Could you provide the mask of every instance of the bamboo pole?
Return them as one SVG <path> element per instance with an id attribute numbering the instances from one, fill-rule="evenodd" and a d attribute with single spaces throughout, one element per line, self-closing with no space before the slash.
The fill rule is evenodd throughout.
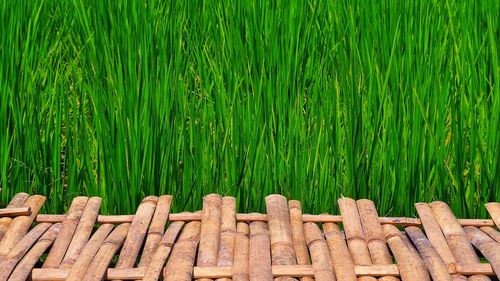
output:
<path id="1" fill-rule="evenodd" d="M 464 228 L 464 230 L 468 238 L 471 242 L 484 256 L 490 263 L 494 271 L 499 278 L 500 276 L 500 244 L 498 243 L 485 233 L 477 228 L 469 226 Z"/>
<path id="2" fill-rule="evenodd" d="M 144 278 L 141 280 L 146 281 L 154 281 L 159 280 L 160 275 L 166 261 L 169 255 L 177 237 L 185 223 L 180 221 L 178 222 L 174 222 L 170 224 L 165 234 L 158 245 L 158 248 L 154 255 L 145 272 Z"/>
<path id="3" fill-rule="evenodd" d="M 28 207 L 19 207 L 15 208 L 6 208 L 0 209 L 0 218 L 3 217 L 12 217 L 30 215 L 31 213 L 31 209 Z"/>
<path id="4" fill-rule="evenodd" d="M 197 221 L 187 223 L 180 235 L 177 242 L 174 244 L 171 256 L 164 270 L 164 281 L 191 281 L 193 276 L 193 270 L 196 254 L 196 249 L 200 240 L 200 233 L 201 223 Z"/>
<path id="5" fill-rule="evenodd" d="M 381 225 L 378 219 L 378 214 L 373 201 L 365 199 L 361 199 L 356 201 L 357 208 L 359 213 L 365 239 L 367 241 L 367 245 L 373 264 L 392 264 L 392 259 L 383 234 Z M 398 278 L 391 276 L 381 277 L 379 281 L 398 281 Z"/>
<path id="6" fill-rule="evenodd" d="M 164 234 L 165 230 L 165 226 L 167 222 L 170 212 L 172 201 L 172 195 L 163 195 L 158 198 L 157 204 L 148 232 L 144 248 L 141 257 L 139 264 L 139 267 L 145 267 L 149 265 Z"/>
<path id="7" fill-rule="evenodd" d="M 59 232 L 62 230 L 62 224 L 58 223 L 51 226 L 40 238 L 27 254 L 26 253 L 10 276 L 9 281 L 22 281 L 27 280 L 32 270 L 35 265 L 39 260 L 43 253 L 51 246 Z"/>
<path id="8" fill-rule="evenodd" d="M 500 232 L 495 229 L 492 227 L 481 227 L 480 230 L 481 230 L 487 234 L 497 242 L 500 243 Z"/>
<path id="9" fill-rule="evenodd" d="M 45 268 L 57 268 L 61 263 L 68 248 L 77 226 L 88 200 L 88 197 L 82 197 L 84 196 L 74 198 L 71 205 L 67 215 L 62 225 L 61 230 L 58 234 L 50 251 L 42 267 Z"/>
<path id="10" fill-rule="evenodd" d="M 52 224 L 47 223 L 43 223 L 36 226 L 23 237 L 13 246 L 11 251 L 5 256 L 0 259 L 0 280 L 7 280 L 7 279 L 14 268 L 17 264 L 29 250 L 38 239 L 50 228 Z"/>
<path id="11" fill-rule="evenodd" d="M 353 199 L 343 197 L 343 198 L 338 199 L 338 203 L 343 222 L 343 225 L 346 237 L 348 248 L 352 258 L 355 264 L 360 265 L 368 265 L 372 264 L 372 262 L 366 241 L 364 236 L 361 222 L 356 203 Z"/>
<path id="12" fill-rule="evenodd" d="M 331 223 L 324 223 L 323 226 L 323 231 L 327 241 L 331 254 L 334 271 L 338 280 L 347 281 L 356 281 L 356 275 L 354 263 L 350 254 L 348 248 L 344 239 L 337 224 Z"/>
<path id="13" fill-rule="evenodd" d="M 236 199 L 233 197 L 226 196 L 222 198 L 221 230 L 219 246 L 218 259 L 217 266 L 232 266 L 234 257 L 234 249 L 236 229 Z M 228 281 L 232 279 L 226 278 L 219 278 L 218 281 Z"/>
<path id="14" fill-rule="evenodd" d="M 327 243 L 317 224 L 313 223 L 304 223 L 304 229 L 306 241 L 308 245 L 311 256 L 314 272 L 314 276 L 316 281 L 327 281 L 336 280 L 335 275 L 333 271 L 333 262 L 329 250 Z"/>
<path id="15" fill-rule="evenodd" d="M 84 276 L 86 272 L 88 267 L 92 261 L 92 260 L 106 239 L 113 229 L 114 225 L 110 224 L 102 224 L 93 235 L 83 249 L 81 253 L 72 266 L 65 280 L 68 281 L 80 281 Z"/>
<path id="16" fill-rule="evenodd" d="M 265 199 L 268 218 L 268 224 L 270 236 L 272 265 L 292 265 L 297 264 L 296 257 L 294 249 L 290 215 L 287 200 L 284 196 L 275 194 L 266 197 Z M 278 281 L 297 280 L 292 278 L 277 278 Z"/>
<path id="17" fill-rule="evenodd" d="M 28 198 L 23 206 L 31 208 L 32 213 L 28 216 L 19 216 L 13 219 L 9 227 L 5 233 L 0 243 L 0 256 L 4 256 L 8 254 L 16 245 L 28 232 L 35 217 L 39 211 L 46 199 L 44 196 L 37 195 L 33 195 Z"/>
<path id="18" fill-rule="evenodd" d="M 101 198 L 96 197 L 89 198 L 82 214 L 79 222 L 69 245 L 65 255 L 60 265 L 61 268 L 69 268 L 73 265 L 83 249 L 87 243 L 91 234 L 98 215 L 99 210 L 101 203 Z"/>
<path id="19" fill-rule="evenodd" d="M 410 246 L 402 240 L 403 235 L 395 226 L 389 225 L 383 225 L 383 230 L 387 241 L 392 252 L 393 253 L 398 265 L 400 274 L 403 281 L 410 280 L 414 280 L 431 281 L 428 273 L 424 266 L 421 265 L 420 262 L 415 262 L 416 257 L 414 253 L 410 250 Z"/>
<path id="20" fill-rule="evenodd" d="M 441 258 L 436 250 L 420 229 L 420 228 L 414 226 L 410 226 L 405 229 L 407 234 L 413 242 L 413 243 L 417 248 L 430 274 L 434 281 L 450 281 L 451 277 L 448 271 L 448 268 L 444 261 Z"/>
<path id="21" fill-rule="evenodd" d="M 356 201 L 357 206 L 363 228 L 363 231 L 372 260 L 374 264 L 392 264 L 392 259 L 390 255 L 389 251 L 382 232 L 382 228 L 380 223 L 378 219 L 378 215 L 374 203 L 370 200 L 365 199 L 361 199 Z"/>
<path id="22" fill-rule="evenodd" d="M 468 277 L 467 280 L 470 281 L 490 281 L 492 280 L 488 277 L 483 275 L 475 275 Z"/>
<path id="23" fill-rule="evenodd" d="M 373 276 L 371 277 L 390 276 L 399 276 L 400 274 L 398 267 L 395 263 L 391 265 L 359 265 L 355 266 L 356 274 L 360 277 Z M 272 273 L 274 277 L 314 277 L 314 270 L 312 265 L 286 265 L 284 266 L 272 266 Z M 232 267 L 226 266 L 224 267 L 195 267 L 191 269 L 193 279 L 206 278 L 230 278 L 232 273 Z M 63 281 L 68 275 L 68 269 L 40 269 L 35 268 L 32 272 L 32 281 Z M 105 278 L 109 280 L 116 280 L 120 279 L 133 280 L 143 278 L 145 270 L 144 268 L 136 268 L 122 269 L 108 268 Z M 495 276 L 489 264 L 465 265 L 455 264 L 449 273 L 458 273 L 466 275 L 488 275 Z M 463 276 L 452 276 L 452 280 L 468 280 Z M 456 277 L 463 277 L 464 279 Z"/>
<path id="24" fill-rule="evenodd" d="M 237 222 L 237 231 L 235 239 L 235 243 L 234 262 L 232 268 L 232 277 L 233 281 L 250 281 L 249 274 L 249 227 L 247 223 L 241 222 Z"/>
<path id="25" fill-rule="evenodd" d="M 82 280 L 87 281 L 102 280 L 113 257 L 123 243 L 126 237 L 130 227 L 130 224 L 126 223 L 127 224 L 122 224 L 116 227 L 113 231 L 105 240 L 92 260 Z"/>
<path id="26" fill-rule="evenodd" d="M 307 246 L 305 238 L 303 222 L 302 217 L 301 203 L 297 200 L 291 200 L 288 202 L 291 222 L 291 228 L 294 248 L 297 260 L 297 264 L 302 265 L 310 265 L 311 263 Z M 310 277 L 303 277 L 299 280 L 304 281 L 313 281 L 314 279 Z"/>
<path id="27" fill-rule="evenodd" d="M 221 217 L 222 196 L 215 194 L 208 194 L 203 199 L 203 205 L 200 238 L 197 261 L 197 266 L 213 266 L 217 265 L 218 253 L 220 237 Z M 199 281 L 208 281 L 211 279 L 203 279 Z"/>
<path id="28" fill-rule="evenodd" d="M 250 223 L 249 255 L 249 274 L 250 280 L 255 281 L 269 281 L 273 279 L 273 274 L 271 265 L 270 240 L 268 227 L 265 222 L 258 221 Z"/>
<path id="29" fill-rule="evenodd" d="M 493 202 L 485 204 L 485 206 L 493 220 L 498 228 L 500 228 L 500 203 L 496 202 Z"/>
<path id="30" fill-rule="evenodd" d="M 474 250 L 472 246 L 468 240 L 462 227 L 457 221 L 451 210 L 447 204 L 443 202 L 437 201 L 432 203 L 431 204 L 432 210 L 444 234 L 452 252 L 456 260 L 461 263 L 480 263 L 479 259 Z"/>
<path id="31" fill-rule="evenodd" d="M 158 199 L 156 196 L 148 196 L 143 199 L 137 210 L 135 217 L 130 226 L 130 229 L 125 240 L 116 265 L 115 268 L 130 268 L 134 266 L 136 260 L 144 240 L 147 231 L 155 210 Z"/>
<path id="32" fill-rule="evenodd" d="M 25 203 L 25 202 L 29 196 L 27 193 L 17 193 L 12 199 L 9 203 L 6 208 L 8 209 L 12 208 L 16 208 L 23 207 Z M 13 219 L 9 217 L 4 217 L 0 218 L 0 241 L 1 241 L 5 233 L 9 227 Z"/>
<path id="33" fill-rule="evenodd" d="M 417 226 L 421 225 L 420 219 L 416 218 L 394 217 L 378 217 L 380 224 L 390 224 L 404 226 Z M 320 215 L 302 214 L 303 222 L 330 223 L 341 223 L 342 219 L 340 215 Z M 132 222 L 134 215 L 99 215 L 97 219 L 97 223 L 110 223 L 115 224 L 128 223 Z M 463 226 L 474 226 L 478 227 L 487 226 L 496 226 L 492 219 L 458 219 L 458 222 Z M 193 213 L 185 214 L 173 213 L 169 215 L 169 221 L 183 221 L 187 222 L 192 221 L 201 221 L 201 213 Z M 236 215 L 237 222 L 247 222 L 260 221 L 267 222 L 267 214 L 240 214 L 242 213 Z M 63 222 L 65 218 L 65 215 L 51 214 L 38 214 L 36 217 L 36 222 L 45 222 L 54 223 Z"/>
<path id="34" fill-rule="evenodd" d="M 434 247 L 442 259 L 446 264 L 451 264 L 456 262 L 456 261 L 450 249 L 441 229 L 437 220 L 434 215 L 432 208 L 426 203 L 416 203 L 415 206 L 420 218 L 428 238 L 433 247 Z"/>

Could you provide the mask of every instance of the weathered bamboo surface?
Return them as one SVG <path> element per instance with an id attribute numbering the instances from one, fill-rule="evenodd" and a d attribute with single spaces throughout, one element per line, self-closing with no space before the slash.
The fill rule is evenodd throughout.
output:
<path id="1" fill-rule="evenodd" d="M 270 195 L 265 198 L 267 214 L 252 213 L 246 214 L 237 213 L 237 198 L 210 194 L 204 197 L 202 210 L 192 212 L 170 213 L 171 206 L 175 206 L 175 200 L 171 195 L 148 196 L 139 204 L 135 215 L 112 216 L 99 214 L 101 198 L 75 197 L 66 215 L 38 214 L 46 200 L 43 196 L 20 193 L 13 197 L 5 209 L 0 209 L 0 281 L 43 280 L 47 281 L 68 280 L 204 280 L 236 281 L 299 280 L 303 281 L 322 280 L 328 281 L 339 280 L 385 280 L 497 280 L 500 275 L 500 204 L 496 202 L 488 203 L 485 207 L 492 219 L 457 219 L 445 202 L 417 203 L 415 208 L 420 218 L 379 217 L 375 203 L 367 199 L 355 200 L 344 197 L 338 200 L 339 215 L 303 215 L 301 202 L 278 195 Z"/>

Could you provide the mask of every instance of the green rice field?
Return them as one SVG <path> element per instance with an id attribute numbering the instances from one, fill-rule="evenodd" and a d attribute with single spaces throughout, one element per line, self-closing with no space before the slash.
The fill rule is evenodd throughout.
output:
<path id="1" fill-rule="evenodd" d="M 374 199 L 381 215 L 414 216 L 414 202 L 440 200 L 447 202 L 459 217 L 483 217 L 487 214 L 482 204 L 500 199 L 500 0 L 338 1 L 100 1 L 0 0 L 0 181 L 2 204 L 18 192 L 38 193 L 48 196 L 43 212 L 65 212 L 73 196 L 86 195 L 103 197 L 102 213 L 132 213 L 145 195 L 173 194 L 175 211 L 200 209 L 202 195 L 213 192 L 237 196 L 239 211 L 264 211 L 264 195 L 280 193 L 290 198 L 302 200 L 304 211 L 312 213 L 337 213 L 336 199 L 341 196 Z"/>

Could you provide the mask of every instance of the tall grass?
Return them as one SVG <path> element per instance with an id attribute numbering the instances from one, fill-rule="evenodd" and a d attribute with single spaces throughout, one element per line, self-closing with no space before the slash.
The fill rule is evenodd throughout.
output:
<path id="1" fill-rule="evenodd" d="M 263 197 L 271 192 L 303 200 L 304 208 L 310 212 L 335 212 L 335 200 L 340 196 L 374 199 L 384 215 L 413 215 L 413 203 L 419 201 L 445 200 L 461 216 L 485 216 L 483 202 L 500 201 L 500 91 L 499 45 L 500 41 L 500 1 L 236 1 L 84 1 L 0 0 L 0 181 L 3 203 L 19 191 L 48 195 L 45 211 L 63 212 L 72 197 L 85 194 L 103 197 L 103 212 L 131 213 L 144 195 L 173 193 L 176 210 L 199 208 L 203 194 L 215 192 L 237 196 L 240 210 L 263 210 Z"/>

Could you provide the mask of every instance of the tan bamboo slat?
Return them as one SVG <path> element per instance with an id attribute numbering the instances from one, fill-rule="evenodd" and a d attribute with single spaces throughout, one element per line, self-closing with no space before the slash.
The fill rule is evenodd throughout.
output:
<path id="1" fill-rule="evenodd" d="M 286 197 L 279 195 L 270 195 L 265 198 L 267 215 L 268 215 L 268 225 L 270 237 L 272 265 L 293 265 L 297 263 L 294 247 L 289 209 Z M 291 280 L 295 280 L 297 279 L 283 277 L 285 278 L 278 278 L 279 281 Z"/>
<path id="2" fill-rule="evenodd" d="M 345 241 L 342 236 L 341 232 L 337 224 L 331 223 L 324 223 L 323 228 L 324 234 L 328 244 L 330 251 L 333 265 L 337 280 L 353 281 L 357 279 L 356 278 L 355 266 Z"/>
<path id="3" fill-rule="evenodd" d="M 81 253 L 74 263 L 71 267 L 66 278 L 66 281 L 77 281 L 82 280 L 86 272 L 88 267 L 92 261 L 92 260 L 106 239 L 113 229 L 113 224 L 102 224 L 92 236 L 88 242 L 83 249 Z"/>
<path id="4" fill-rule="evenodd" d="M 489 277 L 484 275 L 473 275 L 467 278 L 469 279 L 466 280 L 477 281 L 489 281 L 493 280 Z"/>
<path id="5" fill-rule="evenodd" d="M 498 202 L 492 202 L 485 204 L 485 206 L 493 220 L 497 227 L 500 228 L 500 203 Z"/>
<path id="6" fill-rule="evenodd" d="M 249 232 L 250 232 L 248 224 L 243 222 L 237 222 L 237 230 L 235 240 L 235 245 L 234 260 L 232 268 L 232 277 L 233 281 L 250 281 L 249 272 Z"/>
<path id="7" fill-rule="evenodd" d="M 392 259 L 383 234 L 381 225 L 378 219 L 378 213 L 374 204 L 373 201 L 365 199 L 356 200 L 358 211 L 362 225 L 364 235 L 373 264 L 392 264 Z M 391 276 L 387 276 L 378 279 L 382 281 L 398 281 L 398 278 Z"/>
<path id="8" fill-rule="evenodd" d="M 19 216 L 13 219 L 9 227 L 5 233 L 0 243 L 0 256 L 4 256 L 8 254 L 16 245 L 28 232 L 35 217 L 39 211 L 46 199 L 44 196 L 37 195 L 33 195 L 28 198 L 23 206 L 31 208 L 31 215 L 23 216 Z"/>
<path id="9" fill-rule="evenodd" d="M 88 200 L 88 197 L 82 197 L 84 196 L 74 198 L 71 205 L 67 215 L 58 234 L 50 251 L 43 265 L 44 268 L 57 268 L 61 263 L 68 248 L 77 226 Z"/>
<path id="10" fill-rule="evenodd" d="M 442 259 L 446 264 L 451 264 L 456 262 L 456 261 L 450 249 L 442 231 L 432 209 L 428 204 L 424 203 L 416 203 L 415 206 L 418 213 L 427 236 L 432 245 L 436 250 Z"/>
<path id="11" fill-rule="evenodd" d="M 7 209 L 23 207 L 25 203 L 29 196 L 27 193 L 17 193 L 11 200 L 7 206 Z M 0 242 L 9 227 L 13 219 L 9 217 L 4 217 L 0 218 Z"/>
<path id="12" fill-rule="evenodd" d="M 432 210 L 444 234 L 452 252 L 456 260 L 461 263 L 479 263 L 480 261 L 460 224 L 459 224 L 448 205 L 443 202 L 437 201 L 432 203 L 431 204 Z"/>
<path id="13" fill-rule="evenodd" d="M 500 243 L 497 242 L 485 233 L 475 227 L 469 226 L 464 228 L 467 236 L 471 242 L 484 256 L 490 263 L 494 271 L 499 278 L 500 276 Z"/>
<path id="14" fill-rule="evenodd" d="M 197 221 L 193 221 L 186 224 L 181 233 L 177 241 L 173 247 L 171 256 L 166 266 L 164 273 L 164 280 L 169 281 L 191 281 L 193 276 L 193 270 L 196 254 L 196 250 L 200 240 L 201 223 Z"/>
<path id="15" fill-rule="evenodd" d="M 8 208 L 0 209 L 0 218 L 3 217 L 10 217 L 23 216 L 30 215 L 31 213 L 31 208 L 29 207 L 18 207 L 16 208 Z"/>
<path id="16" fill-rule="evenodd" d="M 221 218 L 222 196 L 215 194 L 208 194 L 203 199 L 203 205 L 201 225 L 201 230 L 197 261 L 197 266 L 217 266 L 220 237 Z M 209 280 L 201 280 L 205 281 Z"/>
<path id="17" fill-rule="evenodd" d="M 157 247 L 161 240 L 164 234 L 165 230 L 165 226 L 168 220 L 169 215 L 172 202 L 172 195 L 163 195 L 158 198 L 157 204 L 148 232 L 146 240 L 139 264 L 139 267 L 145 267 L 149 265 L 156 251 Z"/>
<path id="18" fill-rule="evenodd" d="M 88 200 L 72 238 L 65 255 L 59 267 L 66 268 L 70 268 L 74 263 L 78 257 L 88 241 L 91 235 L 94 225 L 95 224 L 102 200 L 98 197 L 92 197 L 88 199 Z"/>
<path id="19" fill-rule="evenodd" d="M 410 248 L 408 244 L 403 241 L 403 236 L 399 230 L 395 226 L 389 225 L 383 225 L 384 234 L 391 250 L 397 262 L 401 276 L 402 281 L 411 280 L 420 280 L 425 281 L 430 279 L 429 275 L 427 271 L 419 262 L 415 262 L 416 258 L 417 258 L 414 253 Z"/>
<path id="20" fill-rule="evenodd" d="M 89 265 L 85 274 L 82 280 L 86 281 L 101 280 L 104 276 L 111 261 L 113 257 L 119 248 L 123 243 L 126 237 L 130 227 L 130 224 L 129 223 L 118 225 L 105 240 L 94 257 Z"/>
<path id="21" fill-rule="evenodd" d="M 292 236 L 295 253 L 297 260 L 297 264 L 302 265 L 310 265 L 311 263 L 307 246 L 305 238 L 302 215 L 301 203 L 297 200 L 291 200 L 288 202 L 290 215 Z M 300 281 L 313 281 L 314 279 L 310 277 L 302 277 Z"/>
<path id="22" fill-rule="evenodd" d="M 447 281 L 451 280 L 447 265 L 445 263 L 441 258 L 436 250 L 429 241 L 419 227 L 411 226 L 405 229 L 407 234 L 413 242 L 422 257 L 425 264 L 433 280 L 438 281 Z"/>
<path id="23" fill-rule="evenodd" d="M 236 198 L 228 196 L 222 197 L 222 204 L 221 211 L 222 209 L 221 220 L 221 231 L 220 236 L 218 257 L 217 266 L 232 266 L 234 258 L 234 249 L 236 230 Z M 228 281 L 232 279 L 226 278 L 218 278 L 217 281 Z"/>
<path id="24" fill-rule="evenodd" d="M 500 243 L 500 232 L 495 229 L 492 227 L 482 227 L 479 229 L 487 234 L 497 242 Z"/>
<path id="25" fill-rule="evenodd" d="M 382 228 L 380 223 L 378 220 L 378 214 L 374 204 L 371 200 L 363 199 L 356 201 L 363 229 L 364 234 L 373 264 L 392 264 L 392 259 L 390 254 L 382 232 Z"/>
<path id="26" fill-rule="evenodd" d="M 33 268 L 45 251 L 51 246 L 59 232 L 61 231 L 62 227 L 62 223 L 58 223 L 51 226 L 39 239 L 31 249 L 19 262 L 8 280 L 11 281 L 22 281 L 27 280 Z"/>
<path id="27" fill-rule="evenodd" d="M 350 198 L 343 197 L 338 200 L 338 204 L 343 221 L 343 227 L 345 232 L 348 248 L 353 260 L 356 265 L 368 265 L 372 264 L 372 262 L 367 244 L 364 235 L 360 217 L 359 214 L 356 203 L 356 201 Z"/>
<path id="28" fill-rule="evenodd" d="M 17 264 L 42 235 L 53 225 L 48 223 L 47 223 L 39 224 L 32 229 L 17 243 L 13 246 L 11 251 L 5 256 L 0 259 L 0 280 L 7 280 L 7 279 L 14 268 Z"/>
<path id="29" fill-rule="evenodd" d="M 335 275 L 333 271 L 333 262 L 329 250 L 327 243 L 317 224 L 313 223 L 305 223 L 304 226 L 306 242 L 307 242 L 311 256 L 312 263 L 314 271 L 314 276 L 316 281 L 327 281 L 336 280 Z"/>
<path id="30" fill-rule="evenodd" d="M 134 219 L 130 225 L 130 228 L 125 240 L 116 265 L 116 268 L 128 268 L 133 267 L 141 248 L 155 210 L 158 198 L 155 196 L 149 196 L 144 198 L 138 208 Z"/>
<path id="31" fill-rule="evenodd" d="M 160 275 L 166 261 L 169 255 L 177 237 L 181 230 L 184 225 L 184 222 L 174 222 L 170 224 L 165 234 L 158 245 L 158 248 L 153 257 L 145 272 L 144 278 L 141 280 L 146 281 L 154 281 L 159 280 Z"/>
<path id="32" fill-rule="evenodd" d="M 271 264 L 271 253 L 270 255 L 271 247 L 268 227 L 266 222 L 255 221 L 250 223 L 249 253 L 249 274 L 250 280 L 255 281 L 268 281 L 273 279 L 273 274 Z"/>

